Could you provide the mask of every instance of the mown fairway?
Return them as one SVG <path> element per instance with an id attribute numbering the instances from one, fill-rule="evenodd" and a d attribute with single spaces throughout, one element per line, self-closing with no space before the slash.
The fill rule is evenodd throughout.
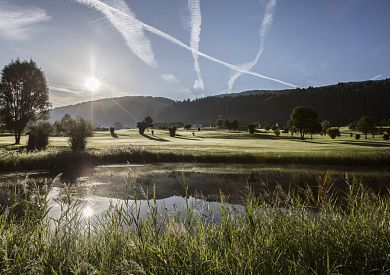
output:
<path id="1" fill-rule="evenodd" d="M 366 140 L 363 135 L 359 141 L 350 136 L 346 131 L 342 132 L 342 136 L 332 140 L 329 136 L 314 135 L 312 140 L 309 135 L 305 140 L 300 140 L 297 136 L 293 137 L 289 134 L 282 134 L 277 138 L 271 131 L 267 133 L 263 131 L 254 135 L 242 131 L 210 130 L 194 131 L 195 135 L 193 136 L 192 131 L 179 130 L 176 137 L 170 137 L 167 130 L 154 130 L 154 137 L 149 130 L 144 136 L 140 135 L 136 129 L 130 130 L 122 130 L 116 131 L 119 138 L 112 138 L 109 132 L 94 132 L 94 136 L 88 139 L 87 148 L 97 150 L 111 148 L 117 146 L 140 146 L 146 149 L 151 150 L 175 152 L 181 153 L 185 152 L 192 153 L 208 153 L 212 152 L 219 153 L 237 154 L 246 153 L 284 153 L 311 154 L 321 152 L 336 153 L 381 153 L 386 152 L 390 153 L 390 141 L 385 141 L 378 135 L 373 138 L 370 135 Z M 27 142 L 27 136 L 22 137 L 21 146 L 13 146 L 14 140 L 13 136 L 0 136 L 0 148 L 4 150 L 14 150 L 24 146 Z M 49 148 L 68 148 L 67 137 L 50 137 Z"/>
<path id="2" fill-rule="evenodd" d="M 155 130 L 153 137 L 150 130 L 141 136 L 136 129 L 116 131 L 118 138 L 112 138 L 109 132 L 95 132 L 93 137 L 88 138 L 87 151 L 81 154 L 70 153 L 67 137 L 50 137 L 49 146 L 46 151 L 27 153 L 23 148 L 27 141 L 27 137 L 23 136 L 20 146 L 11 145 L 14 141 L 12 136 L 0 136 L 1 171 L 32 169 L 45 169 L 53 166 L 57 167 L 64 162 L 69 164 L 81 159 L 80 155 L 88 157 L 90 163 L 95 165 L 100 164 L 138 162 L 146 163 L 151 162 L 191 162 L 236 163 L 291 163 L 335 165 L 364 165 L 389 166 L 390 158 L 390 142 L 383 140 L 381 136 L 371 137 L 358 140 L 350 136 L 348 130 L 342 131 L 342 136 L 333 140 L 327 136 L 314 135 L 312 139 L 301 140 L 288 134 L 283 134 L 278 138 L 271 132 L 260 131 L 253 136 L 244 131 L 204 130 L 197 132 L 179 130 L 176 137 L 170 137 L 167 130 Z"/>

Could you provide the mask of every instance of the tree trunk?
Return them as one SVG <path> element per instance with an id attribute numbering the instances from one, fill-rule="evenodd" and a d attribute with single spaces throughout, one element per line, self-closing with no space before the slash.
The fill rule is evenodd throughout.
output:
<path id="1" fill-rule="evenodd" d="M 15 133 L 15 144 L 20 144 L 20 141 L 21 133 L 18 131 L 16 129 L 14 135 Z"/>

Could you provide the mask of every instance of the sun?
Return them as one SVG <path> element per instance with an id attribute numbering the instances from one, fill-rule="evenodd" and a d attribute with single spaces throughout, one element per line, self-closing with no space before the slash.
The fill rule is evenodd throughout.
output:
<path id="1" fill-rule="evenodd" d="M 87 79 L 85 83 L 85 86 L 89 91 L 94 92 L 98 90 L 100 86 L 100 82 L 97 78 L 93 77 L 91 77 Z"/>

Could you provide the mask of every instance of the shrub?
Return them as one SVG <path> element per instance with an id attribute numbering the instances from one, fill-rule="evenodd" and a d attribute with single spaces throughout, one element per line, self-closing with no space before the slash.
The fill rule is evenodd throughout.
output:
<path id="1" fill-rule="evenodd" d="M 27 146 L 27 150 L 31 151 L 34 150 L 42 150 L 46 148 L 49 142 L 49 136 L 52 131 L 52 125 L 47 121 L 38 121 L 28 126 L 29 131 L 28 134 L 29 136 Z"/>
<path id="2" fill-rule="evenodd" d="M 90 122 L 82 118 L 78 118 L 74 120 L 73 119 L 69 130 L 69 142 L 72 150 L 75 151 L 84 151 L 87 143 L 87 137 L 88 137 L 92 136 L 93 132 L 92 130 L 93 128 Z"/>
<path id="3" fill-rule="evenodd" d="M 248 130 L 250 134 L 254 134 L 255 132 L 256 124 L 249 124 L 247 125 L 248 129 Z"/>
<path id="4" fill-rule="evenodd" d="M 177 128 L 175 127 L 170 127 L 169 129 L 169 133 L 171 137 L 175 137 Z"/>
<path id="5" fill-rule="evenodd" d="M 383 139 L 385 140 L 389 140 L 389 134 L 385 133 L 384 135 L 383 133 Z"/>
<path id="6" fill-rule="evenodd" d="M 355 139 L 359 140 L 361 136 L 360 134 L 355 134 Z"/>
<path id="7" fill-rule="evenodd" d="M 337 138 L 335 137 L 340 137 L 341 135 L 339 131 L 339 128 L 335 127 L 330 127 L 332 128 L 328 128 L 327 131 L 327 135 L 329 136 L 333 139 Z"/>
<path id="8" fill-rule="evenodd" d="M 184 129 L 188 131 L 189 130 L 191 129 L 191 125 L 190 124 L 186 124 L 184 127 Z"/>
<path id="9" fill-rule="evenodd" d="M 146 123 L 142 121 L 143 122 L 137 122 L 137 128 L 139 129 L 139 133 L 142 135 L 143 135 L 147 127 Z"/>
<path id="10" fill-rule="evenodd" d="M 278 137 L 279 137 L 281 132 L 279 131 L 281 130 L 278 129 L 274 130 L 275 135 Z"/>
<path id="11" fill-rule="evenodd" d="M 115 127 L 110 127 L 110 133 L 113 138 L 118 138 L 118 136 L 115 132 Z"/>
<path id="12" fill-rule="evenodd" d="M 239 121 L 237 120 L 229 121 L 227 118 L 224 122 L 224 127 L 229 130 L 238 130 L 239 128 Z"/>

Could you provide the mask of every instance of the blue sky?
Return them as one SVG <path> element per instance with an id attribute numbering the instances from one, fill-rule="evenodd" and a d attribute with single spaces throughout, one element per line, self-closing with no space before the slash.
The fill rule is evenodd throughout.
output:
<path id="1" fill-rule="evenodd" d="M 50 88 L 50 97 L 54 107 L 100 98 L 130 95 L 142 95 L 163 96 L 178 100 L 203 96 L 254 89 L 283 89 L 295 86 L 301 87 L 326 85 L 341 82 L 389 78 L 390 71 L 390 0 L 334 0 L 324 1 L 300 0 L 86 0 L 0 0 L 0 67 L 17 58 L 35 60 L 46 73 Z M 85 81 L 92 76 L 101 82 L 100 88 L 92 93 L 85 88 Z"/>

